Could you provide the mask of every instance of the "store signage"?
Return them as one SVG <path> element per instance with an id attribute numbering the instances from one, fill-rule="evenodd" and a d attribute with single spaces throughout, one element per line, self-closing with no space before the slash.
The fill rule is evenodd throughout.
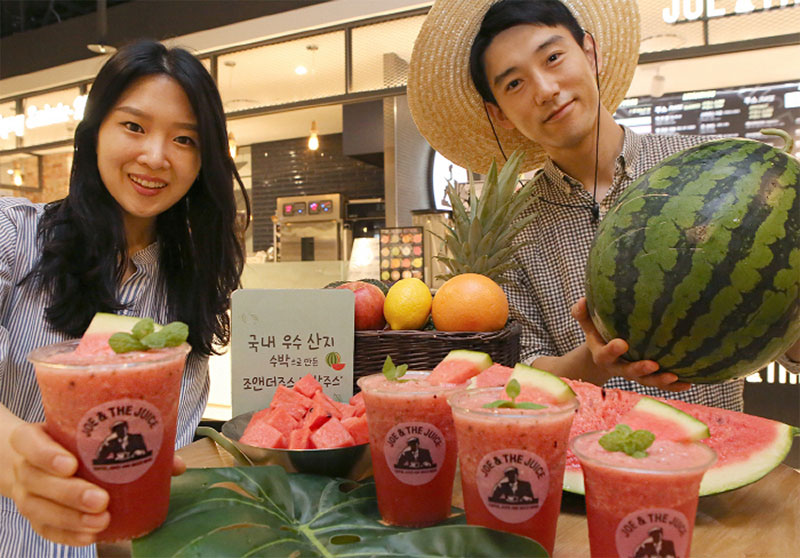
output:
<path id="1" fill-rule="evenodd" d="M 0 138 L 7 139 L 12 132 L 18 137 L 23 137 L 26 129 L 33 129 L 73 121 L 77 122 L 82 120 L 88 95 L 77 95 L 70 106 L 59 103 L 54 107 L 47 104 L 40 108 L 35 105 L 29 105 L 26 109 L 25 114 L 4 117 L 0 118 Z"/>
<path id="2" fill-rule="evenodd" d="M 336 400 L 346 403 L 353 394 L 354 355 L 354 292 L 347 289 L 242 289 L 233 293 L 231 312 L 231 353 L 232 409 L 234 416 L 267 407 L 279 385 L 291 389 L 297 381 L 311 373 L 323 387 L 324 393 Z"/>
<path id="3" fill-rule="evenodd" d="M 693 21 L 700 19 L 704 14 L 708 19 L 728 15 L 726 8 L 716 6 L 716 0 L 671 0 L 668 7 L 664 8 L 662 12 L 663 21 L 670 24 L 676 23 L 680 20 Z M 736 0 L 733 13 L 742 15 L 754 12 L 796 5 L 800 5 L 800 0 Z"/>

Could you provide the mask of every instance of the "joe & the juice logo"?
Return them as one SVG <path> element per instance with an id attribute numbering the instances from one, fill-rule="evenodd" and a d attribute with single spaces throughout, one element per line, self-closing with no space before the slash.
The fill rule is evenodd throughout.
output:
<path id="1" fill-rule="evenodd" d="M 110 483 L 128 483 L 142 476 L 150 467 L 157 457 L 163 437 L 163 425 L 159 409 L 146 401 L 137 399 L 121 399 L 98 405 L 87 412 L 81 419 L 77 436 L 78 453 L 85 467 L 101 480 Z"/>
<path id="2" fill-rule="evenodd" d="M 657 508 L 651 508 L 636 511 L 623 518 L 618 525 L 615 538 L 617 551 L 619 556 L 629 558 L 658 558 L 663 557 L 686 558 L 690 540 L 689 523 L 684 515 L 677 510 Z"/>
<path id="3" fill-rule="evenodd" d="M 397 479 L 406 484 L 413 485 L 421 485 L 431 481 L 437 474 L 445 458 L 446 448 L 446 441 L 440 430 L 432 424 L 421 422 L 407 422 L 397 424 L 387 432 L 384 444 L 384 454 L 389 468 Z"/>
<path id="4" fill-rule="evenodd" d="M 502 521 L 509 523 L 521 523 L 536 515 L 543 505 L 547 497 L 550 479 L 548 468 L 545 461 L 534 453 L 522 450 L 504 449 L 484 455 L 479 462 L 476 474 L 476 484 L 484 504 L 493 515 Z"/>

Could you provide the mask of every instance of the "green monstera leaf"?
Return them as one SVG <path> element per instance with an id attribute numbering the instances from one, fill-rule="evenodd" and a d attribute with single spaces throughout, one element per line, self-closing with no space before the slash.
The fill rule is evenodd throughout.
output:
<path id="1" fill-rule="evenodd" d="M 415 557 L 484 557 L 511 556 L 546 557 L 546 551 L 532 539 L 481 527 L 465 525 L 463 513 L 453 516 L 442 524 L 424 529 L 407 529 L 388 526 L 380 522 L 374 483 L 370 480 L 359 482 L 314 475 L 288 474 L 278 466 L 239 468 L 193 469 L 173 480 L 169 516 L 161 528 L 132 542 L 134 558 L 153 557 L 343 557 L 356 558 L 372 556 Z"/>

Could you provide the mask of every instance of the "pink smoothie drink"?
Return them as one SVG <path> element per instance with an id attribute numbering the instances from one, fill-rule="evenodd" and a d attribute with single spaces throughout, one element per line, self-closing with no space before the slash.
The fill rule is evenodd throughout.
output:
<path id="1" fill-rule="evenodd" d="M 611 452 L 604 449 L 598 441 L 605 432 L 591 432 L 575 437 L 571 443 L 571 449 L 580 461 L 584 477 L 591 557 L 615 557 L 674 556 L 680 558 L 688 558 L 698 502 L 699 487 L 704 473 L 716 460 L 715 452 L 702 443 L 685 443 L 656 439 L 647 450 L 647 457 L 636 458 L 619 451 Z"/>
<path id="2" fill-rule="evenodd" d="M 186 344 L 171 348 L 116 354 L 108 348 L 75 352 L 79 341 L 70 341 L 35 349 L 28 357 L 35 367 L 45 413 L 47 432 L 78 458 L 79 467 L 77 475 L 104 488 L 110 495 L 109 509 L 111 521 L 107 529 L 99 533 L 99 541 L 116 541 L 141 536 L 158 527 L 167 516 L 181 380 L 186 356 L 191 348 Z"/>
<path id="3" fill-rule="evenodd" d="M 447 400 L 447 395 L 460 388 L 456 386 L 432 386 L 426 382 L 428 372 L 407 372 L 402 378 L 405 382 L 389 381 L 381 373 L 359 379 L 358 384 L 364 394 L 372 460 L 379 510 L 383 519 L 390 524 L 414 527 L 433 525 L 450 516 L 453 484 L 457 459 L 456 439 L 452 415 Z"/>
<path id="4" fill-rule="evenodd" d="M 531 401 L 545 405 L 543 409 L 534 410 L 517 408 L 484 408 L 483 405 L 499 399 L 508 400 L 503 387 L 461 391 L 451 396 L 448 401 L 452 407 L 458 443 L 462 487 L 467 523 L 520 534 L 536 540 L 552 555 L 561 500 L 564 470 L 569 432 L 578 404 L 577 399 L 561 404 L 548 404 L 544 401 Z"/>

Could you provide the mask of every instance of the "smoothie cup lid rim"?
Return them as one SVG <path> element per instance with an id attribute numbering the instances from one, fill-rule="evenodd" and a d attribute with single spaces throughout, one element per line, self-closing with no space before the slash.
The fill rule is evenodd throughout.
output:
<path id="1" fill-rule="evenodd" d="M 185 342 L 180 345 L 156 350 L 161 351 L 171 350 L 155 358 L 144 360 L 132 360 L 128 361 L 122 360 L 106 362 L 68 363 L 51 362 L 50 358 L 39 356 L 46 351 L 62 348 L 77 347 L 81 339 L 73 339 L 38 347 L 29 352 L 26 359 L 34 365 L 43 364 L 56 369 L 99 369 L 108 367 L 118 369 L 157 364 L 172 360 L 176 357 L 176 352 L 181 352 L 186 356 L 191 350 L 191 346 Z M 61 355 L 68 351 L 58 351 L 51 354 L 51 358 L 57 355 Z M 174 351 L 170 349 L 178 349 L 181 351 Z"/>
<path id="2" fill-rule="evenodd" d="M 576 396 L 573 400 L 556 405 L 547 404 L 547 406 L 541 409 L 485 408 L 481 407 L 475 408 L 468 408 L 458 403 L 458 399 L 462 397 L 466 398 L 489 393 L 505 393 L 504 386 L 495 386 L 480 388 L 467 388 L 459 390 L 448 397 L 448 402 L 454 411 L 483 416 L 493 416 L 505 418 L 540 418 L 546 416 L 554 416 L 577 411 L 580 402 Z"/>
<path id="3" fill-rule="evenodd" d="M 397 390 L 387 386 L 369 389 L 370 392 L 377 393 L 397 394 L 398 393 L 432 392 L 439 393 L 443 391 L 453 391 L 463 389 L 465 384 L 445 384 L 443 385 L 433 385 L 419 386 L 419 389 L 413 390 L 407 389 Z M 401 379 L 425 379 L 433 372 L 429 370 L 408 370 Z M 367 391 L 362 384 L 362 381 L 372 378 L 379 377 L 383 377 L 383 373 L 378 373 L 359 377 L 356 383 L 363 391 Z M 416 378 L 407 378 L 408 375 L 416 376 Z"/>
<path id="4" fill-rule="evenodd" d="M 717 460 L 717 455 L 716 451 L 699 441 L 689 442 L 686 443 L 696 447 L 699 446 L 703 448 L 708 458 L 701 463 L 689 466 L 682 466 L 677 468 L 661 469 L 656 469 L 644 466 L 639 467 L 627 465 L 610 464 L 601 458 L 592 457 L 582 455 L 581 451 L 576 451 L 575 447 L 577 441 L 586 439 L 593 435 L 600 433 L 605 433 L 609 430 L 595 430 L 578 435 L 569 440 L 569 447 L 579 461 L 585 461 L 605 467 L 610 467 L 616 470 L 657 475 L 681 473 L 706 470 L 712 467 Z"/>

